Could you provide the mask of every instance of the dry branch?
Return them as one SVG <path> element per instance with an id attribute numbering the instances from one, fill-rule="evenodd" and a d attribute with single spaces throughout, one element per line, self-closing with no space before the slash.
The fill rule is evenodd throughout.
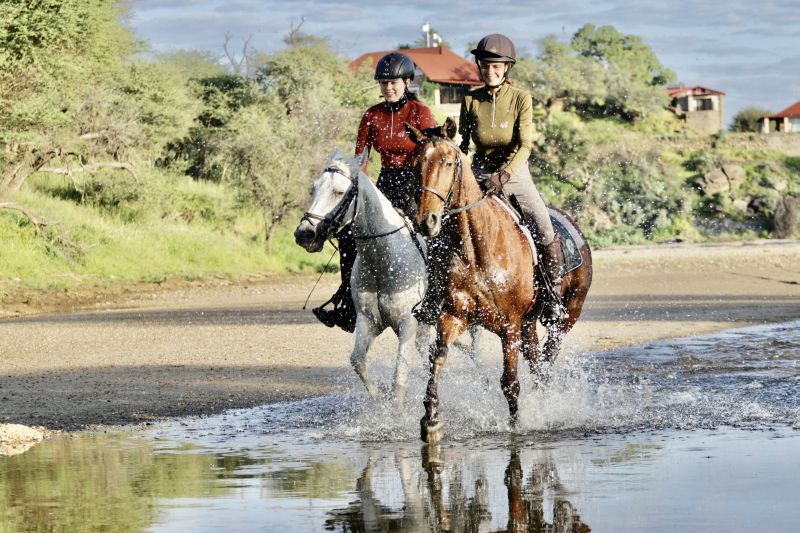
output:
<path id="1" fill-rule="evenodd" d="M 137 183 L 141 183 L 131 164 L 126 162 L 97 162 L 99 163 L 82 164 L 76 167 L 68 166 L 63 168 L 57 167 L 43 167 L 39 169 L 39 172 L 67 175 L 74 181 L 71 173 L 80 172 L 85 172 L 92 173 L 101 168 L 110 168 L 126 170 L 132 174 Z"/>
<path id="2" fill-rule="evenodd" d="M 41 233 L 42 228 L 53 223 L 40 218 L 26 207 L 22 205 L 12 202 L 0 202 L 0 209 L 9 209 L 18 211 L 24 214 L 36 228 L 37 233 Z"/>

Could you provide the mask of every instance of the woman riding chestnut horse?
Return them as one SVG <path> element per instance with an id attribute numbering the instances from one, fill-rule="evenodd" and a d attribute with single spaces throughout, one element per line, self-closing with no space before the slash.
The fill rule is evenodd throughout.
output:
<path id="1" fill-rule="evenodd" d="M 470 325 L 479 324 L 501 337 L 504 355 L 504 368 L 501 383 L 513 423 L 517 421 L 519 385 L 517 367 L 520 354 L 527 360 L 532 371 L 538 372 L 540 354 L 536 324 L 541 319 L 548 329 L 545 359 L 550 361 L 557 353 L 561 338 L 578 319 L 592 279 L 591 255 L 588 246 L 574 223 L 564 213 L 560 214 L 568 231 L 578 239 L 581 264 L 562 279 L 560 242 L 555 236 L 548 211 L 533 185 L 527 166 L 532 124 L 530 95 L 505 84 L 509 64 L 514 58 L 513 44 L 506 37 L 495 34 L 483 39 L 474 52 L 477 57 L 487 57 L 496 61 L 479 62 L 486 87 L 473 92 L 463 105 L 460 130 L 464 138 L 461 152 L 451 140 L 454 134 L 452 124 L 424 132 L 408 126 L 410 137 L 418 144 L 412 162 L 419 189 L 416 223 L 421 232 L 435 243 L 438 256 L 429 258 L 439 279 L 430 282 L 424 311 L 430 311 L 436 302 L 437 341 L 430 355 L 430 375 L 424 403 L 425 415 L 421 421 L 421 437 L 428 442 L 435 442 L 443 436 L 438 393 L 439 382 L 450 344 Z M 472 170 L 493 182 L 495 190 L 505 184 L 505 192 L 517 197 L 526 222 L 535 221 L 534 232 L 544 267 L 536 270 L 536 254 L 508 207 L 495 197 L 484 193 Z M 468 147 L 470 137 L 478 148 L 471 168 L 463 164 L 463 149 Z M 438 288 L 435 302 L 430 300 L 431 286 Z M 562 310 L 562 297 L 568 306 Z M 505 144 L 495 140 L 506 138 Z"/>
<path id="2" fill-rule="evenodd" d="M 409 127 L 410 137 L 419 144 L 414 154 L 414 166 L 420 188 L 416 223 L 419 229 L 440 252 L 437 259 L 443 282 L 442 307 L 436 327 L 436 343 L 430 353 L 430 374 L 424 402 L 426 414 L 421 421 L 421 437 L 427 442 L 436 442 L 442 435 L 438 390 L 440 377 L 451 343 L 468 327 L 480 325 L 499 336 L 503 345 L 504 367 L 501 384 L 509 406 L 512 423 L 517 421 L 519 385 L 517 367 L 520 354 L 526 359 L 532 372 L 540 374 L 540 350 L 536 325 L 543 313 L 544 302 L 538 289 L 544 285 L 541 269 L 535 269 L 535 256 L 528 238 L 501 199 L 483 192 L 469 166 L 464 165 L 464 156 L 451 140 L 439 136 L 431 130 L 424 132 Z M 548 322 L 544 361 L 552 361 L 556 356 L 563 337 L 579 318 L 592 278 L 591 254 L 588 245 L 571 219 L 560 212 L 569 233 L 577 236 L 581 264 L 565 276 L 557 289 L 566 306 L 566 316 L 554 322 Z"/>
<path id="3" fill-rule="evenodd" d="M 502 188 L 506 194 L 515 196 L 522 210 L 524 221 L 530 229 L 539 250 L 550 290 L 544 291 L 547 297 L 542 322 L 555 322 L 564 316 L 565 311 L 557 290 L 551 290 L 561 286 L 562 270 L 560 240 L 553 228 L 547 208 L 533 182 L 528 166 L 533 137 L 532 100 L 528 93 L 510 84 L 509 73 L 516 61 L 515 46 L 509 38 L 500 34 L 491 34 L 483 38 L 472 52 L 485 85 L 467 94 L 461 106 L 458 131 L 461 136 L 461 150 L 467 154 L 471 141 L 476 146 L 471 167 L 477 179 L 489 187 Z M 415 315 L 423 323 L 436 324 L 441 306 L 443 289 L 440 275 L 435 267 L 437 261 L 430 261 L 428 292 Z"/>

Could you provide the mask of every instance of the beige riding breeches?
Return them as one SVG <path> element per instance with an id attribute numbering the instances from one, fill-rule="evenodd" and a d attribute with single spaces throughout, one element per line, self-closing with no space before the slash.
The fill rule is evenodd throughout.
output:
<path id="1" fill-rule="evenodd" d="M 515 174 L 512 174 L 508 182 L 502 187 L 506 196 L 515 195 L 525 215 L 534 221 L 535 227 L 534 239 L 539 243 L 546 246 L 553 242 L 555 235 L 551 220 L 546 206 L 534 184 L 529 170 L 526 166 Z M 487 179 L 490 174 L 473 169 L 478 180 Z"/>

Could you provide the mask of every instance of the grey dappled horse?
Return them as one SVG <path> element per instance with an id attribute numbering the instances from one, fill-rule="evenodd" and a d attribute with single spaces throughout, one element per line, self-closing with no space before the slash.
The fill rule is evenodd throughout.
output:
<path id="1" fill-rule="evenodd" d="M 405 395 L 409 360 L 417 350 L 423 353 L 431 341 L 432 328 L 419 328 L 411 309 L 422 299 L 426 286 L 425 261 L 411 234 L 410 226 L 362 171 L 364 158 L 344 159 L 338 149 L 333 155 L 329 164 L 313 185 L 311 205 L 295 231 L 296 243 L 311 252 L 319 252 L 328 238 L 348 223 L 356 240 L 357 254 L 351 277 L 352 292 L 357 314 L 354 345 L 351 355 L 351 363 L 372 397 L 378 397 L 378 389 L 366 373 L 366 355 L 374 339 L 387 328 L 391 328 L 400 340 L 394 374 L 393 393 L 397 401 L 402 401 Z"/>

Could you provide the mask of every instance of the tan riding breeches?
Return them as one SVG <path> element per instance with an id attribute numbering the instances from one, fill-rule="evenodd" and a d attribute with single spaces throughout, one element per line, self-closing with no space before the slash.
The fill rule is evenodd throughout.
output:
<path id="1" fill-rule="evenodd" d="M 533 220 L 536 227 L 533 236 L 537 243 L 546 246 L 553 242 L 555 235 L 551 220 L 546 206 L 534 184 L 529 170 L 526 166 L 522 170 L 511 176 L 510 180 L 502 187 L 506 196 L 515 195 L 525 215 Z M 474 169 L 476 177 L 483 178 L 485 173 Z"/>

